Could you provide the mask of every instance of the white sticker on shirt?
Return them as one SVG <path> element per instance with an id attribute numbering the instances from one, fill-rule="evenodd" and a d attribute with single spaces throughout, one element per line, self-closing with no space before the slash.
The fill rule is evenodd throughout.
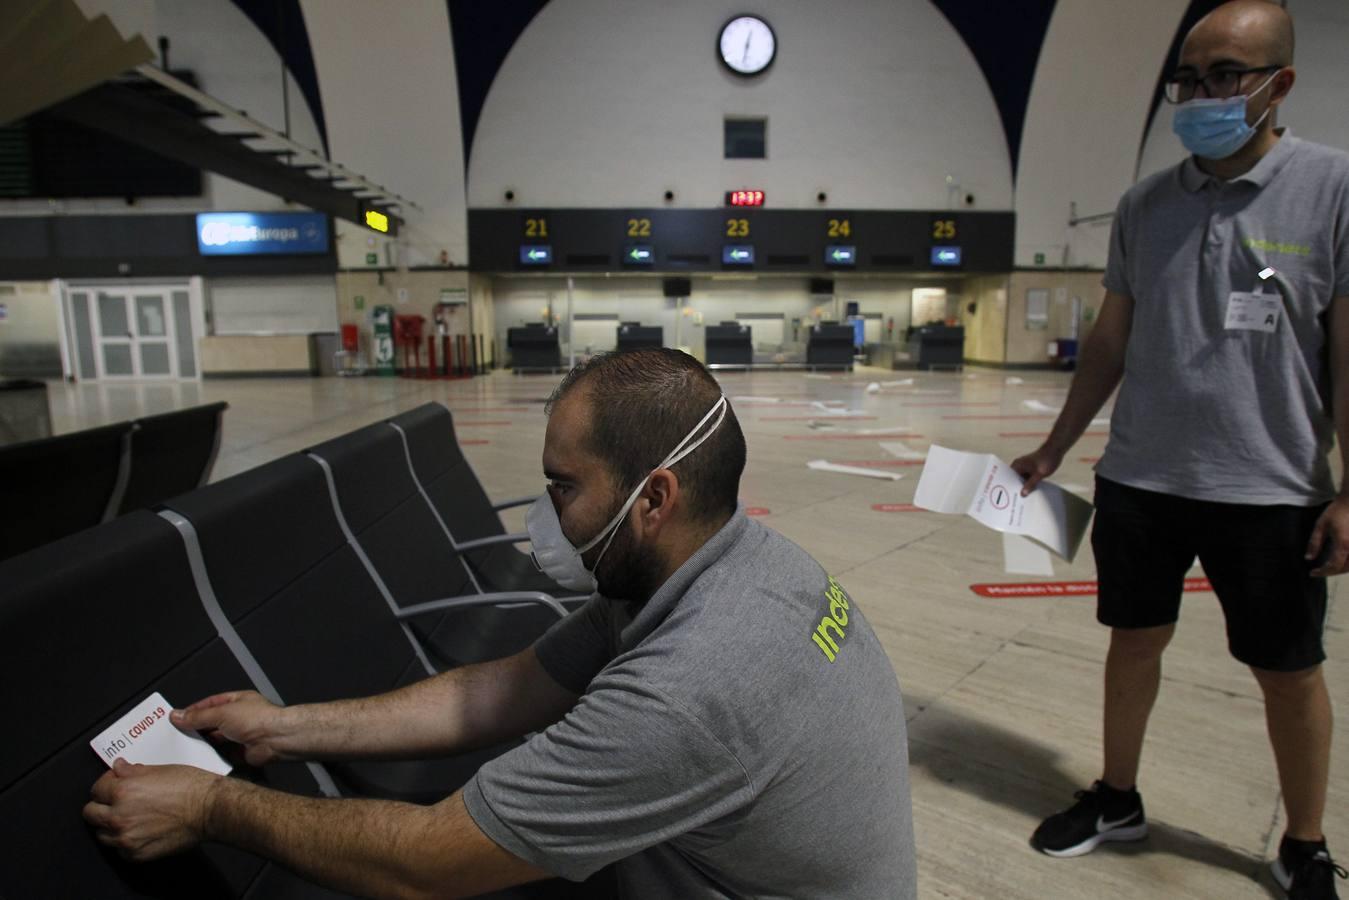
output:
<path id="1" fill-rule="evenodd" d="M 1232 292 L 1228 301 L 1225 326 L 1226 330 L 1245 330 L 1272 333 L 1276 331 L 1282 310 L 1279 295 L 1258 293 Z"/>

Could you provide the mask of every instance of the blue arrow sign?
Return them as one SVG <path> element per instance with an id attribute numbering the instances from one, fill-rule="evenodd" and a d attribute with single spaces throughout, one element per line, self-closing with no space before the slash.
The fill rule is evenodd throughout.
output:
<path id="1" fill-rule="evenodd" d="M 856 261 L 856 248 L 852 245 L 828 245 L 825 250 L 826 263 L 830 265 L 854 265 Z"/>
<path id="2" fill-rule="evenodd" d="M 649 265 L 654 263 L 655 254 L 652 245 L 642 244 L 630 245 L 626 248 L 623 259 L 625 263 L 635 265 Z"/>
<path id="3" fill-rule="evenodd" d="M 749 265 L 754 263 L 755 254 L 753 245 L 723 245 L 722 264 L 741 265 Z"/>
<path id="4" fill-rule="evenodd" d="M 523 265 L 546 265 L 552 263 L 552 254 L 551 245 L 520 245 L 519 261 Z"/>
<path id="5" fill-rule="evenodd" d="M 960 266 L 962 259 L 961 247 L 957 246 L 933 246 L 931 250 L 931 265 L 936 266 Z"/>

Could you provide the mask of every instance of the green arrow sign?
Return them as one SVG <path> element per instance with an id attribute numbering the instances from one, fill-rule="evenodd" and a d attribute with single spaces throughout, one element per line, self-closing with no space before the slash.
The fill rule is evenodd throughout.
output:
<path id="1" fill-rule="evenodd" d="M 546 259 L 548 255 L 546 251 L 535 249 L 530 249 L 527 254 L 528 258 L 535 261 L 539 260 Z"/>
<path id="2" fill-rule="evenodd" d="M 749 259 L 749 252 L 744 250 L 732 250 L 730 254 L 733 259 L 738 260 Z"/>

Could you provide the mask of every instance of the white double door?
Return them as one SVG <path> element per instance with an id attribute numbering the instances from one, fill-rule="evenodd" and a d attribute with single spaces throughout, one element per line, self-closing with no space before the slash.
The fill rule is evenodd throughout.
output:
<path id="1" fill-rule="evenodd" d="M 133 378 L 137 379 L 178 378 L 180 370 L 175 336 L 178 332 L 174 318 L 175 314 L 172 290 L 147 287 L 122 290 L 118 289 L 97 290 L 91 293 L 94 307 L 91 318 L 95 365 L 98 379 Z"/>

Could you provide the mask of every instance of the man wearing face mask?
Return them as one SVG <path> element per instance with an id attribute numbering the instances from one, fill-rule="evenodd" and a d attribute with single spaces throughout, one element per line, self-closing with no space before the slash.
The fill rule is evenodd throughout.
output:
<path id="1" fill-rule="evenodd" d="M 1025 494 L 1053 472 L 1117 385 L 1121 385 L 1105 453 L 1098 466 L 1094 547 L 1100 581 L 1098 619 L 1113 629 L 1105 668 L 1103 774 L 1070 808 L 1042 822 L 1031 845 L 1053 856 L 1077 856 L 1106 841 L 1142 839 L 1148 830 L 1136 781 L 1147 721 L 1160 686 L 1160 658 L 1175 629 L 1185 575 L 1197 555 L 1224 609 L 1230 651 L 1250 667 L 1261 689 L 1288 820 L 1273 875 L 1292 898 L 1334 898 L 1337 873 L 1321 832 L 1329 768 L 1331 709 L 1322 670 L 1327 577 L 1349 568 L 1349 486 L 1335 491 L 1327 456 L 1337 431 L 1342 453 L 1349 454 L 1349 154 L 1293 138 L 1274 118 L 1294 83 L 1292 22 L 1284 9 L 1263 0 L 1234 0 L 1217 8 L 1192 28 L 1164 90 L 1175 107 L 1174 128 L 1192 157 L 1133 186 L 1119 204 L 1105 279 L 1106 297 L 1064 408 L 1044 445 L 1012 464 L 1026 479 Z"/>
<path id="2" fill-rule="evenodd" d="M 884 650 L 846 590 L 799 547 L 743 514 L 736 499 L 747 453 L 743 433 L 715 379 L 692 357 L 668 348 L 599 356 L 569 373 L 550 400 L 543 466 L 549 489 L 526 516 L 537 564 L 564 586 L 597 594 L 525 652 L 505 660 L 459 669 L 385 695 L 339 703 L 277 708 L 253 692 L 214 696 L 172 716 L 175 722 L 241 743 L 253 765 L 280 759 L 426 756 L 450 754 L 538 731 L 525 744 L 484 765 L 464 789 L 431 808 L 386 802 L 297 798 L 190 769 L 120 765 L 96 784 L 85 814 L 103 841 L 138 859 L 152 859 L 209 839 L 242 845 L 326 885 L 369 896 L 460 897 L 556 875 L 578 882 L 612 863 L 621 896 L 644 900 L 746 897 L 914 899 L 916 884 L 905 722 L 899 686 Z"/>

